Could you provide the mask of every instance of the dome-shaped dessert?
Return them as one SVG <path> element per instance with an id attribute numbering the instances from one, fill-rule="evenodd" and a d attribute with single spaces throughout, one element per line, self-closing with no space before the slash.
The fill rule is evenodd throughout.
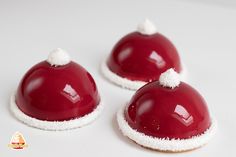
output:
<path id="1" fill-rule="evenodd" d="M 145 147 L 162 151 L 168 151 L 175 152 L 191 150 L 199 147 L 207 143 L 214 133 L 215 129 L 215 123 L 210 116 L 206 103 L 201 95 L 197 91 L 187 84 L 179 81 L 179 75 L 172 69 L 168 69 L 165 73 L 161 74 L 159 81 L 155 81 L 147 84 L 138 90 L 132 98 L 130 102 L 118 112 L 117 117 L 119 126 L 124 135 L 135 141 L 137 143 Z"/>
<path id="2" fill-rule="evenodd" d="M 47 60 L 39 63 L 32 67 L 25 75 L 21 81 L 15 94 L 11 98 L 11 110 L 18 119 L 31 126 L 48 130 L 64 130 L 83 126 L 93 121 L 98 116 L 101 111 L 102 107 L 99 94 L 95 82 L 90 74 L 80 65 L 70 60 L 70 58 L 66 52 L 61 49 L 57 49 L 52 51 Z"/>
<path id="3" fill-rule="evenodd" d="M 180 58 L 176 49 L 174 45 L 164 36 L 157 32 L 155 26 L 148 20 L 138 26 L 137 31 L 131 33 L 123 37 L 114 47 L 109 57 L 103 62 L 102 67 L 102 71 L 105 76 L 111 81 L 116 84 L 126 88 L 135 90 L 139 88 L 148 82 L 154 81 L 159 79 L 160 74 L 170 68 L 174 68 L 177 72 L 183 74 L 183 69 L 181 63 Z"/>

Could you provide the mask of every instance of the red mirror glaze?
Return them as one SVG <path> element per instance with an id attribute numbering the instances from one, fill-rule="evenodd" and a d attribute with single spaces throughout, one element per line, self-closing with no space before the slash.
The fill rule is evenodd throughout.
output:
<path id="1" fill-rule="evenodd" d="M 143 35 L 138 32 L 134 32 L 129 34 L 124 37 L 117 43 L 113 49 L 111 54 L 108 59 L 107 64 L 109 69 L 113 72 L 122 77 L 127 78 L 130 80 L 136 80 L 148 82 L 154 80 L 158 80 L 161 73 L 165 71 L 170 68 L 174 68 L 176 72 L 180 73 L 182 69 L 179 56 L 177 51 L 173 44 L 164 36 L 158 33 L 151 35 Z"/>
<path id="2" fill-rule="evenodd" d="M 74 62 L 70 62 L 69 64 L 62 66 L 54 67 L 45 61 L 43 61 L 30 69 L 25 75 L 21 81 L 17 90 L 16 97 L 16 103 L 20 110 L 26 114 L 30 116 L 41 120 L 54 121 L 59 121 L 68 120 L 81 117 L 91 112 L 96 108 L 99 103 L 100 99 L 96 85 L 91 75 L 81 66 Z"/>
<path id="3" fill-rule="evenodd" d="M 157 81 L 156 81 L 146 85 L 137 91 L 130 102 L 125 110 L 125 117 L 129 125 L 134 129 L 147 135 L 160 138 L 164 138 L 177 139 L 177 138 L 184 139 L 201 134 L 209 128 L 211 124 L 209 113 L 205 102 L 201 95 L 194 89 L 185 83 L 181 82 L 180 86 L 173 89 L 161 87 Z"/>

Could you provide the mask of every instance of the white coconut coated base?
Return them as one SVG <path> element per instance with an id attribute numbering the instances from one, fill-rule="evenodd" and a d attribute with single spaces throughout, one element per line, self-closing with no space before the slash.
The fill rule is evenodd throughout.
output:
<path id="1" fill-rule="evenodd" d="M 107 61 L 106 59 L 102 61 L 101 67 L 101 71 L 104 76 L 110 81 L 117 85 L 122 86 L 120 87 L 126 88 L 132 90 L 136 90 L 140 88 L 149 82 L 139 81 L 133 81 L 126 78 L 124 78 L 112 72 L 108 67 L 106 61 Z M 185 82 L 187 79 L 187 73 L 185 68 L 184 67 L 181 73 L 180 72 L 180 77 L 183 82 Z"/>
<path id="2" fill-rule="evenodd" d="M 102 102 L 98 105 L 94 111 L 82 117 L 73 119 L 72 120 L 58 121 L 52 121 L 40 120 L 29 116 L 23 113 L 18 107 L 15 102 L 15 93 L 11 95 L 10 102 L 10 109 L 11 111 L 17 119 L 26 124 L 33 127 L 45 130 L 58 131 L 63 130 L 67 130 L 76 128 L 84 126 L 90 123 L 96 119 L 100 114 L 102 111 L 104 106 Z"/>
<path id="3" fill-rule="evenodd" d="M 125 121 L 124 112 L 125 106 L 123 106 L 117 113 L 117 121 L 120 129 L 124 135 L 125 136 L 129 137 L 130 139 L 134 141 L 138 144 L 147 148 L 149 148 L 155 150 L 169 152 L 181 152 L 195 149 L 200 147 L 206 144 L 212 138 L 216 131 L 216 121 L 212 118 L 212 123 L 209 129 L 204 132 L 203 134 L 187 139 L 177 139 L 159 138 L 148 136 L 143 133 L 141 133 L 131 128 L 126 120 Z"/>

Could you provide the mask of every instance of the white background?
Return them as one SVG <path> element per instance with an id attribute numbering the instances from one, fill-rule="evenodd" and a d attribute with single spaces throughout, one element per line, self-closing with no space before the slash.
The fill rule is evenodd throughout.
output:
<path id="1" fill-rule="evenodd" d="M 236 116 L 235 112 L 236 66 L 236 4 L 232 1 L 215 1 L 211 0 L 198 2 L 193 0 L 146 0 L 140 1 L 136 0 L 116 1 L 109 0 L 91 1 L 58 1 L 15 1 L 0 0 L 0 156 L 4 157 L 13 156 L 28 156 L 41 157 L 50 155 L 59 157 L 70 156 L 137 156 L 215 156 L 235 156 L 236 140 Z M 99 65 L 103 58 L 108 55 L 114 44 L 124 35 L 135 30 L 137 24 L 147 17 L 153 21 L 159 31 L 173 41 L 182 57 L 182 61 L 186 64 L 189 76 L 189 83 L 200 91 L 208 103 L 209 107 L 217 119 L 219 126 L 217 136 L 207 145 L 200 149 L 186 153 L 170 154 L 156 152 L 142 148 L 121 135 L 115 119 L 115 114 L 119 107 L 131 98 L 134 92 L 119 88 L 105 80 L 99 72 Z M 9 95 L 14 91 L 25 72 L 32 66 L 41 60 L 45 60 L 49 52 L 56 47 L 61 47 L 69 52 L 73 59 L 86 68 L 94 77 L 105 105 L 105 109 L 100 118 L 90 125 L 79 129 L 59 132 L 44 131 L 29 127 L 16 120 L 9 112 Z M 10 141 L 12 134 L 16 131 L 20 131 L 24 136 L 29 146 L 23 150 L 13 150 L 7 146 Z"/>

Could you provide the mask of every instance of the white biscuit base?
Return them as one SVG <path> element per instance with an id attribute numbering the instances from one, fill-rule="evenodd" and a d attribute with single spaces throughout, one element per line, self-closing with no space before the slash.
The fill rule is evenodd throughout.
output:
<path id="1" fill-rule="evenodd" d="M 101 65 L 101 71 L 104 76 L 110 81 L 113 83 L 122 87 L 125 88 L 132 90 L 136 90 L 140 88 L 149 82 L 139 81 L 133 81 L 126 78 L 124 78 L 116 74 L 109 69 L 106 62 L 107 61 L 106 59 L 104 60 L 103 61 Z M 184 67 L 182 71 L 180 74 L 180 76 L 181 80 L 185 82 L 187 77 L 186 71 Z"/>
<path id="2" fill-rule="evenodd" d="M 15 102 L 15 93 L 11 95 L 10 102 L 10 109 L 11 111 L 17 119 L 26 124 L 32 127 L 39 128 L 39 129 L 55 131 L 66 130 L 72 129 L 84 126 L 92 122 L 99 116 L 102 111 L 104 106 L 102 102 L 98 105 L 94 111 L 82 117 L 73 119 L 72 120 L 58 121 L 52 121 L 40 120 L 29 116 L 22 112 L 18 107 Z"/>
<path id="3" fill-rule="evenodd" d="M 158 138 L 149 136 L 139 132 L 138 131 L 131 128 L 126 120 L 125 121 L 124 112 L 125 106 L 122 106 L 117 113 L 117 121 L 120 129 L 124 136 L 126 136 L 137 143 L 138 144 L 147 148 L 148 148 L 161 151 L 172 152 L 181 152 L 195 149 L 200 147 L 206 144 L 212 138 L 216 131 L 216 121 L 212 118 L 212 123 L 209 129 L 204 132 L 203 134 L 187 139 L 178 139 Z"/>

